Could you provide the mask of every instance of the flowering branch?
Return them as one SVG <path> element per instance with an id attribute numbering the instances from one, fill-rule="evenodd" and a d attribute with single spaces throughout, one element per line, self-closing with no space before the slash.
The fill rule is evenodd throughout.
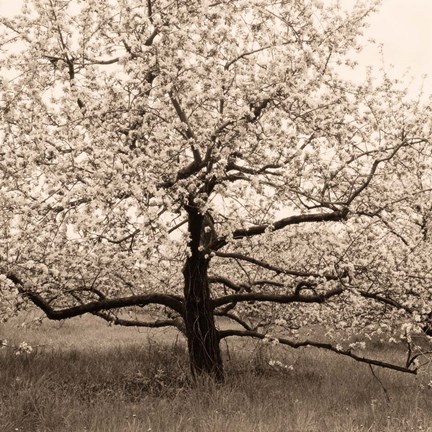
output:
<path id="1" fill-rule="evenodd" d="M 282 304 L 295 303 L 323 303 L 330 298 L 340 294 L 344 291 L 342 287 L 339 287 L 322 294 L 305 295 L 296 293 L 284 295 L 261 293 L 238 293 L 229 295 L 215 299 L 212 302 L 214 308 L 219 307 L 234 302 L 258 301 L 263 302 L 270 302 Z"/>
<path id="2" fill-rule="evenodd" d="M 262 234 L 268 231 L 275 231 L 280 230 L 288 226 L 297 224 L 317 222 L 340 221 L 346 219 L 348 212 L 348 208 L 344 207 L 344 208 L 330 212 L 303 214 L 291 216 L 277 220 L 271 224 L 256 225 L 249 228 L 238 229 L 233 231 L 232 236 L 235 239 L 241 239 L 246 237 L 250 237 Z M 222 238 L 215 247 L 219 249 L 226 245 L 228 242 L 226 238 Z"/>
<path id="3" fill-rule="evenodd" d="M 116 325 L 128 327 L 134 327 L 157 328 L 170 327 L 170 326 L 178 328 L 179 324 L 176 320 L 172 319 L 163 320 L 159 319 L 152 321 L 131 320 L 120 318 L 112 314 L 107 313 L 103 312 L 95 312 L 92 314 L 102 319 L 103 319 L 113 325 Z"/>
<path id="4" fill-rule="evenodd" d="M 299 342 L 290 340 L 285 338 L 271 337 L 271 339 L 280 344 L 289 346 L 293 348 L 310 347 L 314 347 L 327 350 L 345 356 L 349 357 L 358 362 L 364 363 L 401 372 L 412 374 L 417 374 L 417 368 L 412 369 L 412 368 L 386 362 L 357 355 L 350 350 L 345 350 L 327 343 L 313 341 L 307 340 Z M 250 337 L 257 338 L 262 340 L 269 339 L 269 336 L 255 331 L 245 330 L 233 330 L 223 330 L 219 331 L 219 335 L 220 339 L 233 336 L 242 337 Z"/>
<path id="5" fill-rule="evenodd" d="M 138 306 L 143 307 L 152 304 L 159 304 L 171 308 L 182 316 L 184 315 L 184 304 L 178 296 L 165 294 L 155 293 L 122 297 L 111 299 L 106 298 L 79 305 L 57 310 L 52 307 L 47 300 L 38 294 L 25 288 L 25 285 L 17 275 L 10 273 L 6 277 L 16 285 L 20 293 L 43 311 L 50 320 L 61 320 L 78 316 L 88 313 L 97 313 L 103 311 L 133 306 Z"/>

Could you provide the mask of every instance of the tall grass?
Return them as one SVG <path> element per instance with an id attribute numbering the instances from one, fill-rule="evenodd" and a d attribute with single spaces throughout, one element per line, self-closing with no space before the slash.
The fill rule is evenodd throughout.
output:
<path id="1" fill-rule="evenodd" d="M 289 350 L 235 341 L 225 350 L 227 378 L 225 384 L 216 384 L 204 379 L 194 385 L 190 381 L 184 342 L 167 333 L 157 334 L 161 342 L 157 342 L 145 332 L 139 333 L 129 329 L 108 328 L 88 318 L 60 325 L 44 324 L 40 329 L 17 329 L 9 325 L 0 329 L 0 337 L 42 345 L 30 354 L 16 355 L 7 349 L 0 350 L 0 431 L 110 432 L 231 431 L 237 432 L 266 431 L 272 432 L 359 431 L 432 431 L 432 390 L 427 385 L 431 377 L 427 373 L 417 378 L 390 371 L 375 370 L 380 382 L 373 375 L 368 367 L 330 353 L 308 350 Z M 269 360 L 277 360 L 293 369 L 269 365 Z M 389 402 L 382 386 L 387 390 Z"/>

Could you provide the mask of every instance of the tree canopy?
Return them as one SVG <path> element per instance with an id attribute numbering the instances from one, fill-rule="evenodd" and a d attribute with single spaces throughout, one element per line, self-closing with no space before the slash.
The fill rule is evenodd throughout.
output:
<path id="1" fill-rule="evenodd" d="M 254 1 L 76 0 L 34 0 L 25 2 L 21 15 L 0 21 L 2 46 L 0 188 L 2 235 L 0 239 L 1 311 L 5 319 L 30 303 L 40 308 L 48 318 L 58 320 L 92 313 L 114 324 L 152 327 L 175 326 L 187 337 L 193 373 L 211 373 L 221 380 L 223 372 L 219 341 L 229 336 L 246 336 L 275 340 L 293 347 L 313 345 L 367 362 L 414 373 L 416 353 L 411 352 L 411 333 L 427 332 L 432 309 L 430 225 L 431 189 L 430 105 L 410 97 L 405 86 L 383 73 L 378 79 L 371 72 L 360 85 L 346 79 L 346 71 L 355 67 L 352 54 L 363 46 L 362 33 L 378 2 L 358 2 L 348 11 L 335 2 L 304 0 L 270 2 Z M 411 354 L 403 365 L 368 359 L 338 338 L 360 333 L 367 339 L 377 335 L 407 340 Z M 298 331 L 316 324 L 328 329 L 332 343 L 301 339 Z M 121 310 L 135 306 L 149 311 L 154 320 L 126 318 Z M 233 326 L 221 331 L 215 317 L 225 317 Z"/>

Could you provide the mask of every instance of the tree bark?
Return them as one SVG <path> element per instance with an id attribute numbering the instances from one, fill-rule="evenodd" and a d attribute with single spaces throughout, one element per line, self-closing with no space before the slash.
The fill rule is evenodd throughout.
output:
<path id="1" fill-rule="evenodd" d="M 219 342 L 219 336 L 215 324 L 210 295 L 208 276 L 209 258 L 203 250 L 201 242 L 202 230 L 204 218 L 195 207 L 188 207 L 190 240 L 189 242 L 190 254 L 186 260 L 183 270 L 184 280 L 185 316 L 185 322 L 191 370 L 194 377 L 201 375 L 209 375 L 218 381 L 222 381 L 224 377 L 222 360 Z"/>

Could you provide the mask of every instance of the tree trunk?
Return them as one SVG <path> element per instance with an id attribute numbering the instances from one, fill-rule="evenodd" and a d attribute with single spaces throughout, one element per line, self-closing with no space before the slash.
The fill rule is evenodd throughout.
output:
<path id="1" fill-rule="evenodd" d="M 210 375 L 219 382 L 223 380 L 223 369 L 218 332 L 215 325 L 208 280 L 208 273 L 209 259 L 201 249 L 201 240 L 203 217 L 195 208 L 188 208 L 189 220 L 190 241 L 189 245 L 191 254 L 187 259 L 183 271 L 185 283 L 184 287 L 185 307 L 185 321 L 191 370 L 194 377 L 204 374 Z"/>

